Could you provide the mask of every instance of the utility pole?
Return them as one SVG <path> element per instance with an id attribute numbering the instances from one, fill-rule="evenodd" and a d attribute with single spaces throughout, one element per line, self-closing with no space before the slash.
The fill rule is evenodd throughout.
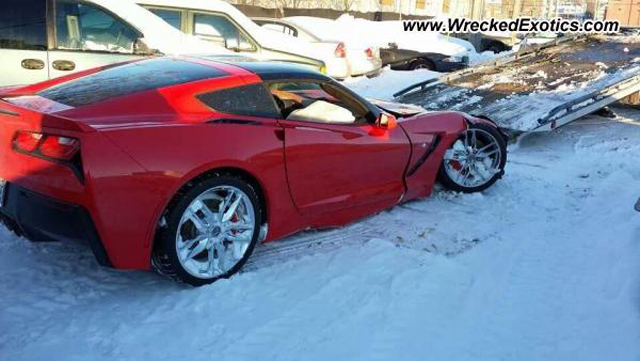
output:
<path id="1" fill-rule="evenodd" d="M 522 4 L 521 0 L 514 0 L 511 18 L 514 19 L 521 15 L 520 14 L 522 6 Z"/>
<path id="2" fill-rule="evenodd" d="M 484 16 L 484 0 L 471 0 L 471 20 L 481 20 Z M 482 48 L 482 33 L 476 33 L 474 34 L 470 34 L 469 39 L 470 42 L 477 50 Z"/>
<path id="3" fill-rule="evenodd" d="M 471 19 L 474 20 L 481 20 L 484 16 L 484 0 L 471 0 L 472 7 L 471 8 Z"/>

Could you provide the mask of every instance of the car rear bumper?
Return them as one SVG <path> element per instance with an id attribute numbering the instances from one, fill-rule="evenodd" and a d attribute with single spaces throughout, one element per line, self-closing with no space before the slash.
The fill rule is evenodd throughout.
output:
<path id="1" fill-rule="evenodd" d="M 3 221 L 11 227 L 15 227 L 28 238 L 34 241 L 71 241 L 86 244 L 90 247 L 100 265 L 111 267 L 111 262 L 96 229 L 89 213 L 83 206 L 60 201 L 8 183 L 4 192 L 4 202 L 0 210 Z"/>
<path id="2" fill-rule="evenodd" d="M 368 59 L 365 61 L 357 62 L 351 61 L 350 64 L 351 72 L 351 76 L 374 76 L 379 74 L 382 70 L 382 61 L 379 59 Z"/>

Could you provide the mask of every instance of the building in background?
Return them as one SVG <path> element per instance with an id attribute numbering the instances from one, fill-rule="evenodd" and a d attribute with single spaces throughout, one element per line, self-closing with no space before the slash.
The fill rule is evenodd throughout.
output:
<path id="1" fill-rule="evenodd" d="M 307 10 L 312 11 L 324 9 L 328 11 L 333 11 L 333 15 L 345 12 L 367 14 L 386 13 L 385 19 L 407 16 L 420 17 L 437 17 L 441 16 L 479 18 L 512 18 L 520 16 L 526 16 L 536 18 L 552 18 L 559 17 L 575 19 L 585 19 L 589 18 L 602 19 L 617 19 L 625 26 L 640 26 L 640 0 L 226 0 L 241 7 L 257 7 L 267 9 L 273 9 L 275 16 L 284 16 L 285 9 Z M 252 14 L 252 16 L 265 16 L 265 14 Z M 331 17 L 328 12 L 326 17 Z M 288 16 L 300 14 L 288 14 Z"/>
<path id="2" fill-rule="evenodd" d="M 270 9 L 328 9 L 346 12 L 351 12 L 374 13 L 378 12 L 395 13 L 406 15 L 433 16 L 441 11 L 443 0 L 227 0 L 236 5 L 255 6 Z"/>
<path id="3" fill-rule="evenodd" d="M 640 27 L 640 0 L 610 0 L 606 10 L 606 19 L 611 20 L 618 20 L 622 26 L 633 27 Z"/>
<path id="4" fill-rule="evenodd" d="M 605 16 L 608 3 L 608 0 L 587 0 L 587 17 L 594 19 L 605 19 Z"/>

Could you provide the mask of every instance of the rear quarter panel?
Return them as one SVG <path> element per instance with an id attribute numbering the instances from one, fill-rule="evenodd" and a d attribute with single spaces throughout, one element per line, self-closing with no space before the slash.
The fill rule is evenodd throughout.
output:
<path id="1" fill-rule="evenodd" d="M 252 175 L 257 181 L 262 189 L 268 207 L 267 211 L 269 230 L 266 241 L 291 233 L 303 226 L 303 221 L 292 203 L 286 179 L 283 144 L 279 128 L 274 121 L 255 117 L 245 116 L 239 117 L 230 115 L 229 117 L 247 122 L 243 124 L 216 122 L 216 118 L 209 122 L 197 124 L 176 124 L 164 126 L 122 128 L 103 131 L 106 136 L 125 151 L 145 170 L 140 174 L 135 174 L 131 177 L 145 186 L 144 193 L 153 193 L 155 197 L 145 210 L 150 215 L 143 224 L 147 227 L 146 236 L 137 241 L 137 247 L 144 248 L 147 260 L 155 229 L 164 210 L 176 192 L 190 180 L 207 171 L 219 168 L 239 168 Z M 134 198 L 138 202 L 137 192 L 122 190 L 130 194 L 130 200 L 122 199 L 122 206 L 127 206 Z M 106 174 L 105 181 L 110 177 Z"/>

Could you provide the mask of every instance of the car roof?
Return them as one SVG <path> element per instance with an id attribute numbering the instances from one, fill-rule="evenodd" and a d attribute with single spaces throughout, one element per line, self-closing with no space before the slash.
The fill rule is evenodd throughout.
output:
<path id="1" fill-rule="evenodd" d="M 197 58 L 216 63 L 221 63 L 241 68 L 257 75 L 262 79 L 268 81 L 282 79 L 308 79 L 324 81 L 329 81 L 331 78 L 319 72 L 304 66 L 294 64 L 279 62 L 274 62 L 256 61 L 250 58 L 238 57 L 210 56 L 203 56 Z"/>
<path id="2" fill-rule="evenodd" d="M 98 102 L 120 95 L 131 94 L 153 89 L 157 89 L 181 83 L 188 83 L 200 80 L 231 76 L 242 76 L 250 74 L 256 75 L 264 81 L 292 79 L 300 79 L 324 81 L 328 81 L 332 79 L 314 70 L 298 65 L 274 62 L 255 61 L 250 58 L 238 56 L 164 56 L 147 58 L 109 65 L 101 68 L 92 69 L 84 72 L 39 83 L 23 88 L 30 92 L 49 98 L 59 98 L 60 103 L 70 105 L 75 107 Z M 81 95 L 88 91 L 92 92 L 92 96 Z M 120 77 L 130 81 L 117 81 Z M 70 97 L 75 99 L 65 99 Z"/>

